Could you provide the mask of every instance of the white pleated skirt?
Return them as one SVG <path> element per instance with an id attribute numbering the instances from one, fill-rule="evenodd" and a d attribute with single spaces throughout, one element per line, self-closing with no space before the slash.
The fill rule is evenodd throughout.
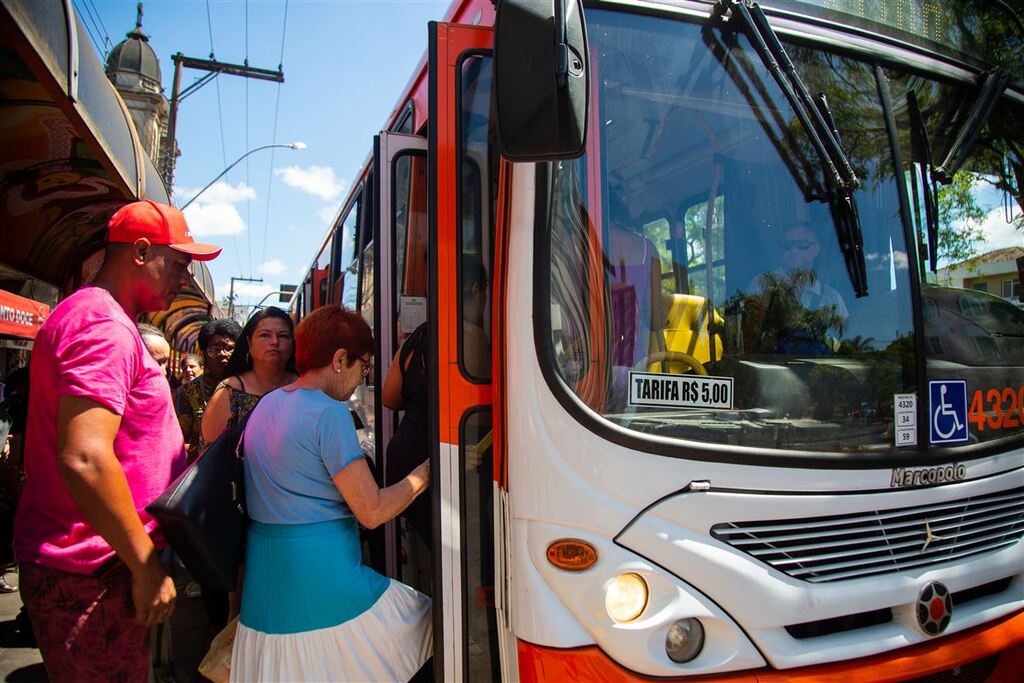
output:
<path id="1" fill-rule="evenodd" d="M 343 624 L 314 631 L 290 634 L 264 634 L 239 623 L 233 648 L 230 681 L 247 682 L 336 681 L 357 682 L 389 682 L 408 681 L 432 655 L 432 635 L 430 627 L 430 599 L 409 587 L 393 581 L 372 609 Z"/>
<path id="2" fill-rule="evenodd" d="M 431 600 L 413 588 L 380 575 L 358 562 L 358 530 L 353 519 L 336 522 L 294 526 L 251 523 L 249 533 L 242 610 L 232 650 L 230 680 L 242 682 L 298 682 L 302 681 L 407 682 L 432 656 Z"/>

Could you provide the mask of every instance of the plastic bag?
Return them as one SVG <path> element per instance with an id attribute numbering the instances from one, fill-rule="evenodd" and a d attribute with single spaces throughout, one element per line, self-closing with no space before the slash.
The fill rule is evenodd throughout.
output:
<path id="1" fill-rule="evenodd" d="M 229 622 L 226 627 L 215 636 L 211 643 L 210 648 L 198 667 L 199 672 L 205 677 L 215 683 L 228 683 L 229 679 L 233 645 L 238 621 L 237 617 Z"/>

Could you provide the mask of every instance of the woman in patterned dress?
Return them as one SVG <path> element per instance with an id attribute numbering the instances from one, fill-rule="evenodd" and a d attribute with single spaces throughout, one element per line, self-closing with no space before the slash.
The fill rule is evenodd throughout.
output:
<path id="1" fill-rule="evenodd" d="M 231 680 L 245 681 L 408 681 L 424 668 L 432 653 L 431 600 L 413 589 L 381 575 L 362 563 L 358 523 L 372 529 L 394 518 L 428 487 L 429 464 L 426 460 L 399 482 L 382 490 L 377 486 L 360 446 L 351 414 L 345 402 L 373 369 L 373 336 L 364 318 L 337 305 L 318 308 L 301 322 L 296 333 L 298 380 L 266 396 L 253 411 L 245 429 L 245 492 L 250 517 L 242 607 L 232 653 Z"/>
<path id="2" fill-rule="evenodd" d="M 264 395 L 296 379 L 295 364 L 294 324 L 286 312 L 275 307 L 268 307 L 255 312 L 245 325 L 224 371 L 225 379 L 218 384 L 206 407 L 201 423 L 203 444 L 210 444 L 223 433 L 234 429 L 241 424 Z M 239 613 L 241 596 L 237 590 L 224 594 L 209 587 L 203 587 L 203 595 L 215 627 L 221 627 Z"/>

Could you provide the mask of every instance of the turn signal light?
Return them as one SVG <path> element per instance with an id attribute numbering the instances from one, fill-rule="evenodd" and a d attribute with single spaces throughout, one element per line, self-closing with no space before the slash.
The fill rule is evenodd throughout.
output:
<path id="1" fill-rule="evenodd" d="M 560 539 L 550 544 L 547 550 L 548 561 L 555 567 L 568 571 L 581 571 L 587 569 L 595 564 L 598 556 L 595 548 L 587 542 L 577 539 Z"/>

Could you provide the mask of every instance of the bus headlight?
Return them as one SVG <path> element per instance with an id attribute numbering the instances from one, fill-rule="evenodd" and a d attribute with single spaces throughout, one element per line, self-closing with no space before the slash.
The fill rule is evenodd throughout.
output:
<path id="1" fill-rule="evenodd" d="M 700 653 L 704 643 L 704 630 L 699 620 L 692 618 L 686 618 L 675 621 L 670 627 L 666 636 L 665 647 L 667 656 L 676 663 L 685 663 L 690 661 Z"/>
<path id="2" fill-rule="evenodd" d="M 642 577 L 635 573 L 630 572 L 621 574 L 611 581 L 606 588 L 605 603 L 607 613 L 615 622 L 622 623 L 634 620 L 643 612 L 648 600 L 648 586 Z"/>

